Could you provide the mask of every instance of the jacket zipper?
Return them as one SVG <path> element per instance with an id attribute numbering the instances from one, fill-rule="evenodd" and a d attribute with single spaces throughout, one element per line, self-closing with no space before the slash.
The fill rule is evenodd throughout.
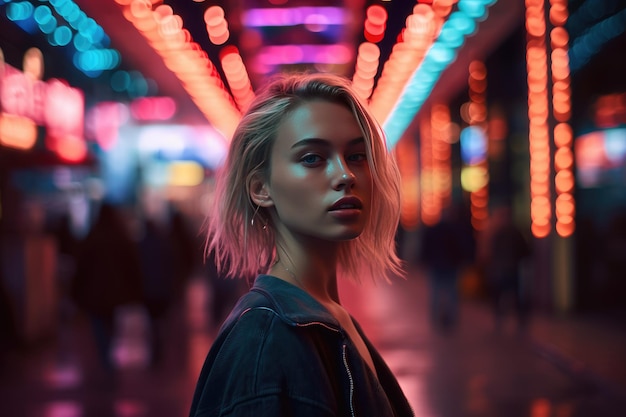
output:
<path id="1" fill-rule="evenodd" d="M 345 368 L 349 379 L 350 385 L 349 403 L 350 407 L 350 413 L 352 417 L 355 417 L 355 413 L 353 404 L 354 390 L 354 382 L 352 374 L 347 359 L 347 346 L 344 342 L 342 347 L 343 351 L 342 355 Z"/>
<path id="2" fill-rule="evenodd" d="M 355 417 L 356 416 L 354 408 L 354 379 L 348 363 L 347 356 L 347 346 L 344 341 L 342 344 L 342 360 L 349 380 L 350 390 L 349 394 L 349 398 L 350 416 Z M 328 325 L 322 322 L 308 322 L 306 323 L 294 323 L 300 327 L 307 327 L 313 325 L 320 325 L 328 329 L 338 333 L 342 334 L 342 331 L 334 327 Z"/>
<path id="3" fill-rule="evenodd" d="M 356 417 L 353 401 L 354 401 L 354 379 L 348 363 L 347 356 L 347 346 L 344 341 L 342 344 L 342 359 L 349 381 L 350 386 L 349 399 L 350 414 L 352 417 Z M 319 325 L 333 331 L 343 335 L 343 332 L 335 327 L 322 322 L 316 321 L 310 321 L 312 322 L 301 323 L 297 323 L 293 322 L 290 324 L 300 327 L 306 327 L 314 325 Z M 254 309 L 265 309 L 273 312 L 279 316 L 273 309 L 265 307 L 257 307 Z M 241 313 L 241 316 L 247 312 L 252 309 L 248 309 Z"/>

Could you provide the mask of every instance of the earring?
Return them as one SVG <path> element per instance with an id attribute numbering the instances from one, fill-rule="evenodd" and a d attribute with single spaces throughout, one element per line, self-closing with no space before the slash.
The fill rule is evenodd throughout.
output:
<path id="1" fill-rule="evenodd" d="M 258 204 L 253 214 L 251 221 L 250 220 L 251 227 L 254 227 L 254 220 L 256 217 L 260 207 Z M 267 222 L 264 222 L 262 228 L 263 230 L 267 230 Z M 262 218 L 261 220 L 263 220 Z"/>
<path id="2" fill-rule="evenodd" d="M 254 228 L 254 220 L 257 214 L 260 207 L 261 206 L 257 205 L 250 222 L 252 228 L 253 226 Z"/>

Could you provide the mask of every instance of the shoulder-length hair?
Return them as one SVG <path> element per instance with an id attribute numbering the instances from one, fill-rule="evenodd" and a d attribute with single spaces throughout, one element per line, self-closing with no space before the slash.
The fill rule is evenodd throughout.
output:
<path id="1" fill-rule="evenodd" d="M 267 84 L 247 110 L 234 133 L 226 160 L 217 174 L 213 204 L 206 220 L 207 228 L 206 253 L 214 256 L 218 271 L 230 277 L 242 277 L 251 278 L 260 273 L 265 273 L 276 259 L 276 237 L 269 213 L 254 203 L 250 196 L 251 180 L 258 175 L 268 179 L 272 147 L 282 121 L 300 105 L 313 100 L 325 100 L 343 105 L 352 112 L 362 131 L 366 147 L 367 159 L 373 179 L 372 213 L 361 235 L 353 240 L 340 242 L 338 258 L 338 273 L 358 281 L 364 276 L 381 277 L 388 280 L 391 274 L 402 275 L 402 263 L 396 253 L 395 239 L 400 213 L 400 178 L 397 166 L 391 154 L 387 150 L 382 130 L 352 89 L 349 81 L 342 77 L 330 74 L 283 74 Z"/>

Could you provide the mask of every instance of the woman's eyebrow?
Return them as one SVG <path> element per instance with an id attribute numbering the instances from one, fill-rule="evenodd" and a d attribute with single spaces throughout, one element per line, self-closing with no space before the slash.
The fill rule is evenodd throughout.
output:
<path id="1" fill-rule="evenodd" d="M 326 146 L 330 146 L 330 141 L 320 138 L 304 138 L 295 143 L 291 146 L 292 150 L 294 148 L 306 146 L 311 145 Z M 364 137 L 359 137 L 349 141 L 347 144 L 348 146 L 352 146 L 360 144 L 365 142 Z"/>

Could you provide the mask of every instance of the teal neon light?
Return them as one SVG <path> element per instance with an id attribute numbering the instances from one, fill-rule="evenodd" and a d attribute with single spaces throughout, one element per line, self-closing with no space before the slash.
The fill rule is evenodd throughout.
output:
<path id="1" fill-rule="evenodd" d="M 398 101 L 387 119 L 383 124 L 383 129 L 387 137 L 387 145 L 390 150 L 396 145 L 428 97 L 442 73 L 456 58 L 459 49 L 465 43 L 465 38 L 475 33 L 478 22 L 485 20 L 488 14 L 488 8 L 498 0 L 459 0 L 458 5 L 458 10 L 454 11 L 443 25 L 439 36 L 427 52 L 421 64 L 412 75 Z"/>

